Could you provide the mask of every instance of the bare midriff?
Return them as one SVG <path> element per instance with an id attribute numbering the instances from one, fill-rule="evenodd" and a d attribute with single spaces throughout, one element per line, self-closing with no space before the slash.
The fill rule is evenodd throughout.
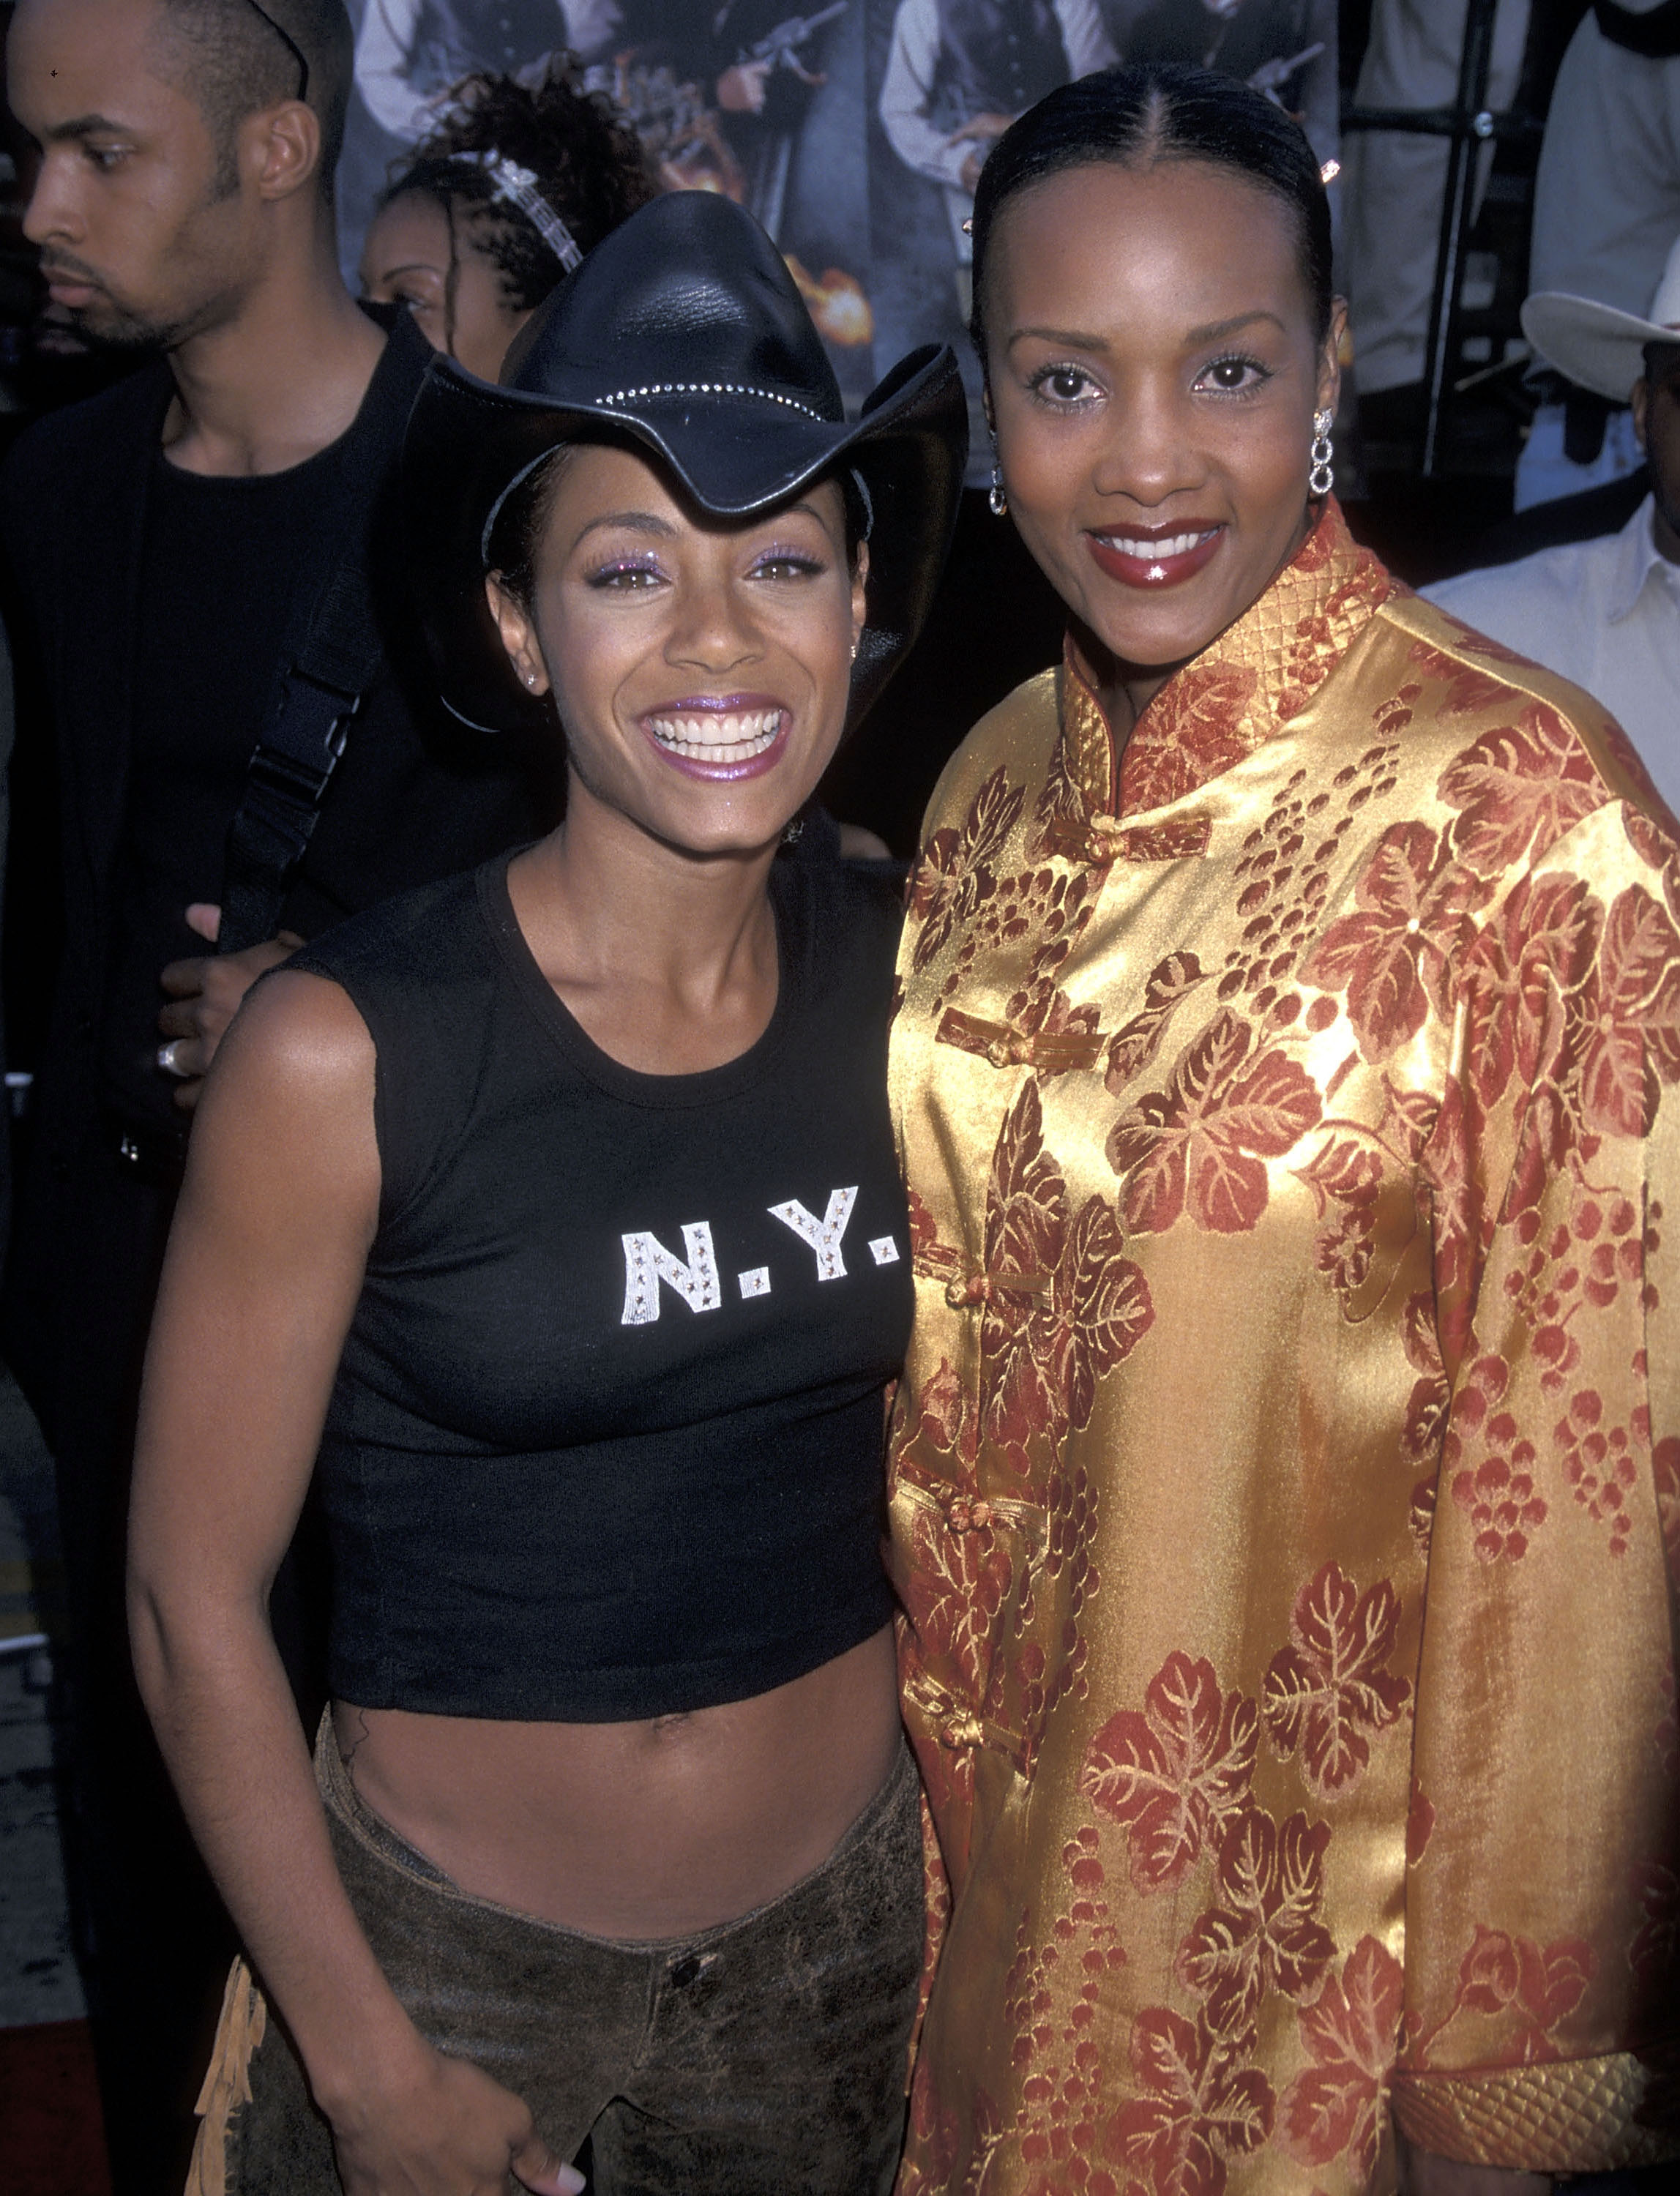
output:
<path id="1" fill-rule="evenodd" d="M 362 1802 L 465 1892 L 595 1936 L 637 1941 L 683 1936 L 736 1919 L 780 1895 L 821 1866 L 888 1777 L 901 1739 L 892 1631 L 886 1627 L 860 1645 L 790 1683 L 742 1702 L 638 1721 L 586 1724 L 494 1720 L 334 1704 L 338 1744 Z"/>

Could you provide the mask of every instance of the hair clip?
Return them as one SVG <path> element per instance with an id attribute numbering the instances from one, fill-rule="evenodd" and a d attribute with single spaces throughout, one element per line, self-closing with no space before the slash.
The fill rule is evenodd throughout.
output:
<path id="1" fill-rule="evenodd" d="M 972 236 L 973 227 L 973 223 L 972 217 L 964 220 L 961 224 L 962 234 Z"/>
<path id="2" fill-rule="evenodd" d="M 1322 164 L 1319 172 L 1320 186 L 1327 186 L 1341 173 L 1341 163 L 1336 159 L 1331 159 Z"/>
<path id="3" fill-rule="evenodd" d="M 566 223 L 536 189 L 536 174 L 493 149 L 452 155 L 453 159 L 480 168 L 494 182 L 493 202 L 513 204 L 528 219 L 556 257 L 564 272 L 569 273 L 580 264 L 585 255 Z"/>

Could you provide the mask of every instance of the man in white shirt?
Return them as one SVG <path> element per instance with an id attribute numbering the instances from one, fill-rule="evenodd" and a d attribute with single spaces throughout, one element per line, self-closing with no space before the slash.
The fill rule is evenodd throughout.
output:
<path id="1" fill-rule="evenodd" d="M 1634 314 L 1651 292 L 1666 247 L 1680 218 L 1680 11 L 1668 0 L 1600 0 L 1585 9 L 1564 58 L 1554 87 L 1537 173 L 1529 276 L 1536 291 L 1585 294 Z M 1573 460 L 1566 448 L 1565 404 L 1560 400 L 1540 407 L 1517 469 L 1515 506 L 1518 511 L 1624 476 L 1638 465 L 1627 413 L 1612 412 L 1597 458 Z"/>
<path id="2" fill-rule="evenodd" d="M 1523 309 L 1523 328 L 1535 350 L 1572 379 L 1605 396 L 1631 398 L 1635 430 L 1649 462 L 1653 491 L 1619 533 L 1546 550 L 1513 563 L 1464 575 L 1423 590 L 1428 598 L 1504 645 L 1572 680 L 1603 704 L 1627 732 L 1666 802 L 1680 813 L 1680 240 L 1676 240 L 1647 319 L 1564 292 L 1532 296 Z"/>

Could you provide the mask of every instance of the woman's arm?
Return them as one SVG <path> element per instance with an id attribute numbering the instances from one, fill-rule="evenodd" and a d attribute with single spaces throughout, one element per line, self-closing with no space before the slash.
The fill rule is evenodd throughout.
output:
<path id="1" fill-rule="evenodd" d="M 139 1682 L 191 1825 L 261 1975 L 295 2039 L 318 2104 L 332 2124 L 342 2175 L 351 2196 L 501 2196 L 511 2169 L 531 2188 L 557 2193 L 583 2186 L 536 2138 L 525 2106 L 473 2066 L 433 2051 L 411 2024 L 380 1972 L 336 1873 L 306 1742 L 268 1622 L 268 1595 L 301 1508 L 377 1219 L 380 1175 L 373 1124 L 374 1052 L 368 1032 L 342 990 L 302 974 L 274 978 L 240 1012 L 206 1084 L 162 1281 L 142 1395 L 130 1529 L 130 1614 Z"/>

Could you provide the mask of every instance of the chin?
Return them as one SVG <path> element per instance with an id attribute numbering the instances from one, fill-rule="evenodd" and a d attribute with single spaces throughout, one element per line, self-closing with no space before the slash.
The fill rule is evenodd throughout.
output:
<path id="1" fill-rule="evenodd" d="M 696 858 L 747 858 L 759 854 L 778 841 L 792 817 L 782 815 L 782 804 L 777 803 L 772 811 L 743 810 L 707 818 L 687 812 L 647 815 L 641 819 L 644 829 L 678 852 Z"/>

